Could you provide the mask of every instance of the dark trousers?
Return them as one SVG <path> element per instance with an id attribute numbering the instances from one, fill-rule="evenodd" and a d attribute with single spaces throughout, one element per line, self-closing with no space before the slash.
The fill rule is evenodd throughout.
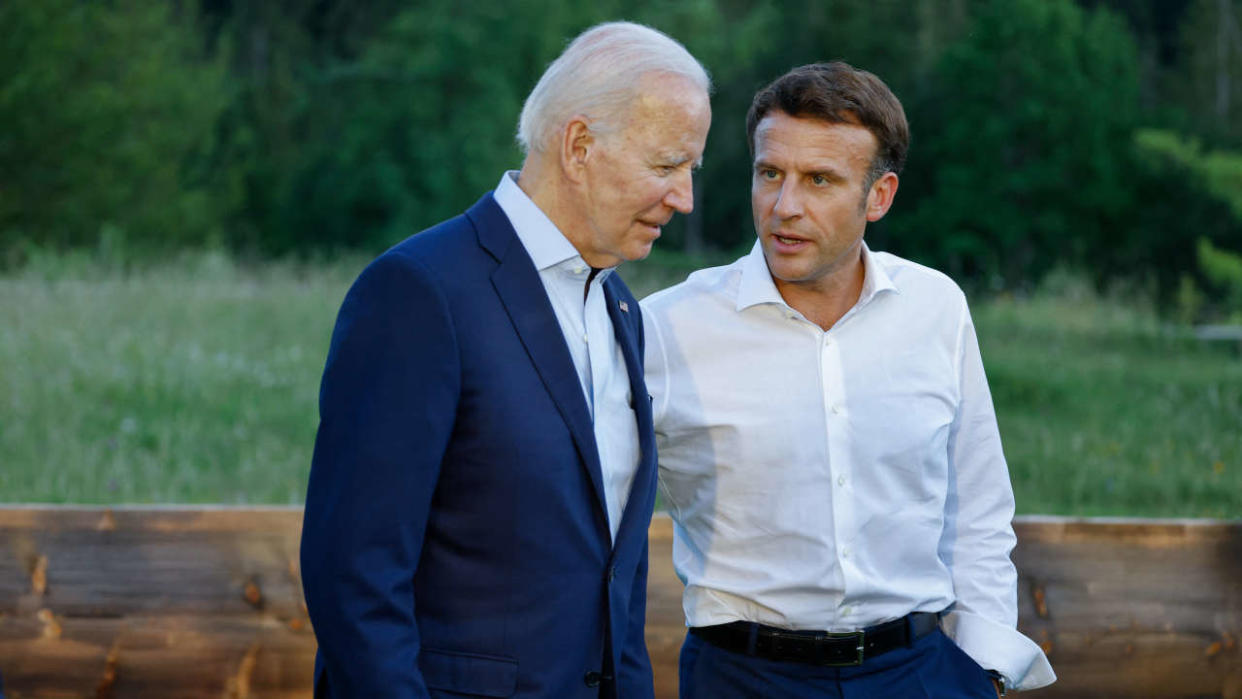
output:
<path id="1" fill-rule="evenodd" d="M 680 654 L 680 699 L 718 699 L 784 697 L 803 699 L 994 699 L 996 695 L 991 679 L 983 669 L 940 631 L 936 629 L 907 648 L 899 648 L 866 660 L 862 665 L 847 667 L 822 667 L 800 663 L 776 661 L 753 657 L 718 648 L 688 633 Z"/>

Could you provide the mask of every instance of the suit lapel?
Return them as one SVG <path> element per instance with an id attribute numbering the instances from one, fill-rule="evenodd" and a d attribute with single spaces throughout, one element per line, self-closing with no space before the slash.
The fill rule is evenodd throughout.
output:
<path id="1" fill-rule="evenodd" d="M 580 457 L 587 470 L 596 497 L 600 524 L 608 531 L 601 467 L 592 424 L 581 385 L 561 329 L 534 264 L 518 239 L 508 219 L 489 193 L 466 212 L 474 224 L 482 246 L 497 259 L 498 265 L 491 277 L 493 285 L 531 361 L 568 427 Z"/>
<path id="2" fill-rule="evenodd" d="M 647 457 L 654 454 L 654 438 L 651 402 L 645 385 L 641 354 L 637 342 L 638 326 L 640 319 L 638 305 L 628 293 L 623 293 L 624 284 L 614 272 L 604 283 L 606 303 L 617 342 L 621 348 L 630 382 L 631 405 L 637 423 L 639 439 L 639 461 L 617 536 L 618 543 L 636 526 L 640 526 L 645 539 L 650 504 L 644 495 L 653 491 L 655 468 L 654 458 Z"/>

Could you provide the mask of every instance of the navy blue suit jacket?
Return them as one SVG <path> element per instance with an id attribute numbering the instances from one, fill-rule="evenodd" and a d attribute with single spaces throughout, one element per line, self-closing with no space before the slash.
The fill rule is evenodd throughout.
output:
<path id="1" fill-rule="evenodd" d="M 647 566 L 647 531 L 654 503 L 656 471 L 650 400 L 642 378 L 643 336 L 639 305 L 615 273 L 603 283 L 609 311 L 628 371 L 642 455 L 614 546 L 607 521 L 600 465 L 585 397 L 556 317 L 532 261 L 490 193 L 464 214 L 409 238 L 372 262 L 349 290 L 339 313 L 321 385 L 319 426 L 305 509 L 300 559 L 306 602 L 320 647 L 315 670 L 316 697 L 409 697 L 470 695 L 492 697 L 651 697 L 653 683 L 643 635 Z"/>

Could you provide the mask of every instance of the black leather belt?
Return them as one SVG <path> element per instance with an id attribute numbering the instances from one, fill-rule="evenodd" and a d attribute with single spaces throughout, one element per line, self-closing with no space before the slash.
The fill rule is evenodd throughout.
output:
<path id="1" fill-rule="evenodd" d="M 857 631 L 841 633 L 818 631 L 792 631 L 750 622 L 733 622 L 728 624 L 690 628 L 689 632 L 708 643 L 723 649 L 769 660 L 804 663 L 822 666 L 859 666 L 865 658 L 873 657 L 897 648 L 906 647 L 939 627 L 940 613 L 914 612 L 904 617 Z"/>

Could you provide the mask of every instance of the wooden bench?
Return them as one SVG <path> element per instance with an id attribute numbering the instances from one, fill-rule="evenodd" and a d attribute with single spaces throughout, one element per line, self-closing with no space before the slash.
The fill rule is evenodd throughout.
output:
<path id="1" fill-rule="evenodd" d="M 21 697 L 309 697 L 315 641 L 301 597 L 297 558 L 301 511 L 294 508 L 158 507 L 123 508 L 0 506 L 0 665 L 9 699 Z M 1020 628 L 1047 650 L 1061 680 L 1033 697 L 1242 697 L 1242 522 L 1023 517 L 1015 523 L 1020 543 L 1013 556 L 1020 572 Z M 670 564 L 671 523 L 658 515 L 652 525 L 647 639 L 655 668 L 658 697 L 675 697 L 677 653 L 683 633 L 679 583 Z"/>

